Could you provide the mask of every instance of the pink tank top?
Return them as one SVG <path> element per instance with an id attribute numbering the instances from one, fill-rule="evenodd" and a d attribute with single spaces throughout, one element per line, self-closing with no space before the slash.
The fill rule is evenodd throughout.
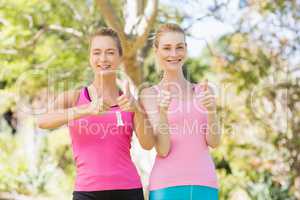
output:
<path id="1" fill-rule="evenodd" d="M 75 191 L 96 191 L 107 190 L 126 189 L 141 188 L 142 186 L 139 176 L 130 156 L 131 140 L 133 129 L 133 120 L 134 114 L 131 112 L 122 112 L 118 106 L 112 106 L 108 112 L 104 114 L 86 116 L 69 122 L 69 128 L 71 139 L 73 154 L 76 166 L 76 170 Z M 90 103 L 91 101 L 89 97 L 87 88 L 83 88 L 77 102 L 77 106 Z M 117 122 L 116 111 L 120 111 L 124 126 L 117 126 Z"/>
<path id="2" fill-rule="evenodd" d="M 150 177 L 149 191 L 173 186 L 186 185 L 200 185 L 218 188 L 218 183 L 214 163 L 209 153 L 209 149 L 206 140 L 205 136 L 207 129 L 207 117 L 206 108 L 199 106 L 195 97 L 186 101 L 179 99 L 172 99 L 168 111 L 168 119 L 171 142 L 171 148 L 168 156 L 163 158 L 158 156 L 156 156 L 155 162 Z M 201 92 L 201 88 L 198 86 L 193 88 L 197 95 Z"/>

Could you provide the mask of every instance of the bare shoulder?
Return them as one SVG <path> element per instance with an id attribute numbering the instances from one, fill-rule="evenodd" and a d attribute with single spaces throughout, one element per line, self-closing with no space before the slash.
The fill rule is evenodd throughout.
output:
<path id="1" fill-rule="evenodd" d="M 77 102 L 80 95 L 80 93 L 82 89 L 82 88 L 78 89 L 69 90 L 67 95 L 69 98 L 67 104 L 68 102 L 67 106 L 69 107 L 72 107 L 76 105 Z"/>

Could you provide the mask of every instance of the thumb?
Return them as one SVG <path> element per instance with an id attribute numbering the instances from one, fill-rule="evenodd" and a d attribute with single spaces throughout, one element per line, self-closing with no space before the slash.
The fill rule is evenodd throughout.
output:
<path id="1" fill-rule="evenodd" d="M 199 89 L 199 90 L 203 91 L 207 91 L 208 89 L 208 79 L 205 79 L 204 82 L 200 82 L 198 83 Z"/>
<path id="2" fill-rule="evenodd" d="M 126 81 L 124 91 L 124 95 L 128 97 L 132 96 L 131 95 L 130 90 L 130 86 L 129 81 Z"/>
<path id="3" fill-rule="evenodd" d="M 170 92 L 170 85 L 168 83 L 164 83 L 162 87 L 163 90 L 166 91 Z"/>
<path id="4" fill-rule="evenodd" d="M 167 94 L 171 96 L 169 97 L 172 98 L 171 92 L 171 88 L 169 83 L 164 83 L 162 86 L 162 90 L 165 94 L 165 92 L 169 93 Z"/>
<path id="5" fill-rule="evenodd" d="M 89 85 L 91 86 L 87 87 L 88 93 L 92 102 L 97 100 L 98 98 L 96 89 L 94 85 Z"/>
<path id="6" fill-rule="evenodd" d="M 204 84 L 204 91 L 207 91 L 208 89 L 208 79 L 205 79 Z"/>

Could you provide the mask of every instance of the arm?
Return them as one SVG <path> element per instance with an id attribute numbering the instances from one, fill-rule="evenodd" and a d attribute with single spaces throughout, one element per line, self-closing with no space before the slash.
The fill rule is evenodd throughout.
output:
<path id="1" fill-rule="evenodd" d="M 92 103 L 75 107 L 78 98 L 80 94 L 80 90 L 71 90 L 73 91 L 68 91 L 61 94 L 57 97 L 55 101 L 51 104 L 46 113 L 42 114 L 37 117 L 37 123 L 39 127 L 45 129 L 49 129 L 56 128 L 65 124 L 72 120 L 74 120 L 88 115 L 97 114 L 103 112 L 109 108 L 109 106 L 99 98 L 93 100 Z"/>
<path id="2" fill-rule="evenodd" d="M 208 114 L 208 127 L 206 136 L 206 140 L 209 146 L 213 148 L 218 147 L 220 145 L 221 141 L 221 134 L 218 121 L 217 114 L 218 113 L 214 112 Z"/>
<path id="3" fill-rule="evenodd" d="M 45 129 L 49 129 L 56 128 L 67 123 L 68 121 L 79 118 L 84 115 L 84 113 L 79 111 L 81 110 L 77 107 L 73 107 L 79 95 L 79 91 L 69 91 L 59 94 L 58 96 L 55 100 L 48 108 L 46 113 L 40 114 L 37 118 L 37 123 L 39 127 Z"/>
<path id="4" fill-rule="evenodd" d="M 206 104 L 206 107 L 208 111 L 208 125 L 207 129 L 206 138 L 207 143 L 210 147 L 215 148 L 219 146 L 221 142 L 221 134 L 218 121 L 218 117 L 216 107 L 216 102 L 215 93 L 211 87 L 209 86 L 206 88 L 208 89 L 207 94 L 208 99 L 209 99 Z"/>
<path id="5" fill-rule="evenodd" d="M 148 117 L 150 124 L 153 128 L 154 141 L 155 143 L 154 145 L 158 155 L 162 157 L 163 157 L 167 156 L 170 150 L 171 145 L 170 138 L 168 123 L 167 113 L 167 109 L 159 109 L 157 102 L 157 96 L 156 91 L 152 88 L 147 88 L 142 91 L 143 101 L 144 108 L 148 116 Z"/>
<path id="6" fill-rule="evenodd" d="M 119 96 L 117 100 L 118 104 L 123 111 L 134 112 L 134 128 L 133 126 L 136 135 L 142 147 L 147 150 L 151 150 L 153 148 L 155 141 L 152 127 L 148 119 L 148 117 L 144 110 L 144 104 L 146 99 L 143 94 L 143 93 L 138 101 L 134 98 L 130 92 L 129 82 L 126 82 L 125 90 L 123 94 L 124 95 Z"/>
<path id="7" fill-rule="evenodd" d="M 142 93 L 139 101 L 138 102 L 138 106 L 135 111 L 134 120 L 134 129 L 138 139 L 142 147 L 147 150 L 151 150 L 155 144 L 155 139 L 153 129 L 144 108 L 147 101 L 143 95 L 143 93 Z"/>

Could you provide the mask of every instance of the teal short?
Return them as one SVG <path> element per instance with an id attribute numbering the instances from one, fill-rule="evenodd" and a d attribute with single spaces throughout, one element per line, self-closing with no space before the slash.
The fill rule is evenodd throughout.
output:
<path id="1" fill-rule="evenodd" d="M 149 198 L 149 200 L 218 200 L 218 189 L 212 187 L 202 186 L 192 185 L 189 185 L 185 186 L 179 186 L 169 187 L 161 189 L 150 191 Z"/>

